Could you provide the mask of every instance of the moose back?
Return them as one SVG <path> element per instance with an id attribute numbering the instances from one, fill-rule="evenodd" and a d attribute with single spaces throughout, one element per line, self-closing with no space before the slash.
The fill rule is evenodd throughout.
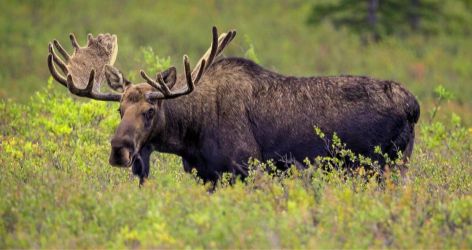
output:
<path id="1" fill-rule="evenodd" d="M 104 101 L 119 101 L 121 121 L 111 141 L 110 165 L 132 168 L 133 173 L 140 177 L 140 184 L 149 176 L 149 157 L 153 150 L 181 155 L 185 171 L 197 170 L 198 176 L 207 181 L 216 181 L 222 173 L 228 172 L 243 176 L 247 175 L 247 161 L 252 157 L 263 161 L 273 159 L 279 168 L 286 168 L 287 160 L 300 167 L 304 159 L 328 154 L 325 143 L 313 134 L 315 125 L 328 135 L 336 133 L 349 149 L 356 153 L 380 160 L 373 150 L 378 145 L 390 158 L 395 158 L 400 150 L 406 159 L 410 158 L 414 142 L 414 127 L 419 118 L 420 110 L 417 99 L 397 82 L 355 76 L 323 77 L 299 77 L 285 76 L 268 70 L 249 60 L 241 58 L 227 58 L 215 60 L 236 35 L 234 30 L 219 36 L 214 26 L 212 44 L 193 70 L 190 69 L 188 58 L 184 55 L 184 74 L 178 75 L 174 66 L 152 77 L 141 71 L 144 83 L 133 84 L 113 65 L 118 47 L 116 35 L 102 34 L 95 38 L 89 34 L 87 47 L 79 47 L 74 35 L 70 35 L 75 52 L 70 56 L 55 39 L 49 46 L 48 66 L 53 77 L 76 95 Z M 101 93 L 99 85 L 105 80 L 113 92 Z M 55 53 L 53 46 L 60 52 L 62 59 Z"/>

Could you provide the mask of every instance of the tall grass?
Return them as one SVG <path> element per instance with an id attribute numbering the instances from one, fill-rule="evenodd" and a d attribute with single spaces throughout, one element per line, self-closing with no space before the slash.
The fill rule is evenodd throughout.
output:
<path id="1" fill-rule="evenodd" d="M 357 37 L 345 30 L 336 30 L 326 23 L 315 28 L 304 25 L 312 3 L 303 1 L 207 1 L 100 1 L 75 1 L 0 1 L 0 55 L 0 248 L 320 248 L 472 248 L 472 86 L 472 54 L 467 37 L 440 35 L 432 39 L 413 35 L 407 38 L 387 38 L 380 43 L 363 46 Z M 223 31 L 235 27 L 239 33 L 226 52 L 226 56 L 245 56 L 258 61 L 267 68 L 291 75 L 321 75 L 360 74 L 400 81 L 419 97 L 422 109 L 415 147 L 405 182 L 399 180 L 395 172 L 386 172 L 384 181 L 380 182 L 361 171 L 348 175 L 341 170 L 324 171 L 313 158 L 305 170 L 291 169 L 281 175 L 260 170 L 271 164 L 250 161 L 254 168 L 246 182 L 237 181 L 231 186 L 224 177 L 213 193 L 194 175 L 184 173 L 180 159 L 172 155 L 154 153 L 151 158 L 151 177 L 142 189 L 128 169 L 111 168 L 108 163 L 109 140 L 120 119 L 116 103 L 79 100 L 67 94 L 67 90 L 52 82 L 46 67 L 47 43 L 55 37 L 67 45 L 67 33 L 73 31 L 84 42 L 86 33 L 112 32 L 119 36 L 119 52 L 117 64 L 133 81 L 140 81 L 136 70 L 142 68 L 154 72 L 173 64 L 180 67 L 183 53 L 196 61 L 209 45 L 211 25 L 216 25 Z"/>
<path id="2" fill-rule="evenodd" d="M 57 90 L 51 81 L 47 88 L 37 93 L 25 105 L 3 100 L 0 104 L 1 127 L 0 162 L 0 248 L 132 248 L 136 247 L 173 248 L 341 248 L 472 248 L 472 154 L 472 131 L 463 125 L 459 116 L 454 114 L 445 123 L 437 120 L 420 124 L 418 140 L 408 172 L 409 183 L 400 183 L 387 173 L 385 183 L 366 177 L 360 173 L 348 177 L 340 170 L 327 172 L 313 166 L 304 171 L 293 169 L 282 175 L 273 175 L 259 170 L 262 163 L 252 163 L 255 167 L 246 183 L 238 181 L 232 186 L 223 180 L 212 194 L 194 175 L 184 173 L 179 159 L 175 156 L 154 153 L 151 162 L 151 177 L 144 187 L 140 188 L 128 169 L 111 168 L 107 163 L 109 147 L 108 140 L 119 119 L 115 104 L 92 101 L 88 102 L 77 101 Z"/>

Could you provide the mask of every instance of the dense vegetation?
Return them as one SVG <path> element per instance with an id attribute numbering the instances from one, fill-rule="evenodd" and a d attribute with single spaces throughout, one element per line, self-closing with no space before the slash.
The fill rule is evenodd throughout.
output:
<path id="1" fill-rule="evenodd" d="M 379 41 L 383 38 L 390 36 L 406 37 L 412 34 L 420 34 L 428 36 L 433 36 L 440 33 L 458 36 L 469 36 L 472 31 L 470 24 L 472 16 L 469 13 L 472 7 L 472 2 L 468 0 L 443 1 L 433 0 L 367 0 L 363 1 L 349 0 L 341 0 L 315 4 L 308 19 L 308 23 L 314 25 L 318 24 L 323 20 L 328 20 L 336 27 L 345 27 L 361 36 L 365 42 L 372 42 Z"/>
<path id="2" fill-rule="evenodd" d="M 0 1 L 0 35 L 2 39 L 0 63 L 0 214 L 0 248 L 131 248 L 140 247 L 249 248 L 472 248 L 472 53 L 469 47 L 470 37 L 463 35 L 438 34 L 433 37 L 413 34 L 407 37 L 387 37 L 375 44 L 363 45 L 358 36 L 344 29 L 337 30 L 325 22 L 315 27 L 305 25 L 314 4 L 301 1 L 284 1 L 274 5 L 272 1 L 203 1 L 197 4 L 177 1 L 141 1 L 137 3 L 125 1 L 98 1 L 94 3 L 79 1 Z M 45 61 L 48 41 L 57 37 L 66 45 L 68 31 L 73 31 L 84 41 L 86 32 L 113 32 L 119 36 L 119 52 L 117 65 L 137 80 L 137 69 L 142 67 L 151 73 L 173 63 L 180 68 L 180 56 L 186 52 L 195 60 L 209 47 L 210 27 L 215 24 L 222 29 L 237 28 L 239 33 L 226 55 L 247 56 L 267 67 L 284 73 L 306 75 L 361 74 L 400 81 L 419 97 L 422 107 L 422 116 L 417 131 L 417 143 L 405 182 L 394 171 L 385 173 L 386 181 L 380 182 L 361 171 L 347 176 L 342 170 L 323 171 L 313 158 L 306 171 L 291 170 L 282 174 L 269 174 L 261 170 L 268 164 L 252 161 L 254 170 L 245 184 L 239 181 L 230 186 L 224 179 L 213 193 L 194 176 L 183 172 L 180 159 L 172 155 L 152 154 L 150 179 L 142 189 L 126 169 L 113 168 L 108 165 L 109 139 L 119 121 L 116 103 L 85 101 L 70 97 L 63 88 L 49 78 Z M 447 6 L 452 11 L 460 11 L 462 1 Z M 153 51 L 164 57 L 158 58 Z"/>

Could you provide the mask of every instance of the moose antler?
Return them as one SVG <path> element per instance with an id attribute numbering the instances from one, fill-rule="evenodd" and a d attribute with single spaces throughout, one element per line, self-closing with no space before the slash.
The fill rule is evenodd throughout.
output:
<path id="1" fill-rule="evenodd" d="M 213 38 L 211 46 L 197 64 L 197 65 L 193 71 L 190 70 L 190 64 L 187 55 L 184 55 L 183 59 L 186 81 L 187 85 L 184 87 L 175 91 L 170 90 L 169 86 L 173 86 L 176 82 L 166 83 L 163 79 L 162 74 L 158 74 L 156 78 L 157 82 L 149 77 L 143 70 L 140 71 L 141 75 L 146 81 L 150 85 L 158 91 L 147 94 L 148 99 L 152 100 L 165 99 L 170 99 L 191 93 L 194 90 L 196 83 L 197 85 L 202 76 L 212 64 L 214 60 L 233 39 L 236 35 L 236 31 L 232 30 L 227 33 L 223 33 L 218 39 L 218 32 L 216 27 L 213 27 L 212 32 Z"/>
<path id="2" fill-rule="evenodd" d="M 48 66 L 51 74 L 56 81 L 68 88 L 71 93 L 83 97 L 87 97 L 93 99 L 105 101 L 120 101 L 122 94 L 112 93 L 103 93 L 99 92 L 100 84 L 105 79 L 104 72 L 105 65 L 113 65 L 116 59 L 117 52 L 118 48 L 116 35 L 104 34 L 99 34 L 95 39 L 90 33 L 88 36 L 88 42 L 86 47 L 80 47 L 74 35 L 71 33 L 70 38 L 74 51 L 70 56 L 57 40 L 53 40 L 49 45 Z M 53 45 L 62 56 L 63 60 L 55 53 Z M 66 77 L 57 71 L 55 64 L 59 67 L 62 72 Z"/>

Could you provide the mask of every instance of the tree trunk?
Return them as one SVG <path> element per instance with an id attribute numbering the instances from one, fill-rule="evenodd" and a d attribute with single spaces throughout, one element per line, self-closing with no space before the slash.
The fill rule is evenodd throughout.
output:
<path id="1" fill-rule="evenodd" d="M 419 29 L 420 21 L 420 12 L 419 14 L 420 6 L 420 0 L 410 0 L 411 2 L 410 22 L 410 26 L 413 31 L 417 31 Z"/>
<path id="2" fill-rule="evenodd" d="M 369 0 L 368 5 L 368 23 L 370 27 L 375 41 L 378 41 L 380 37 L 377 30 L 377 13 L 379 5 L 379 0 Z"/>

